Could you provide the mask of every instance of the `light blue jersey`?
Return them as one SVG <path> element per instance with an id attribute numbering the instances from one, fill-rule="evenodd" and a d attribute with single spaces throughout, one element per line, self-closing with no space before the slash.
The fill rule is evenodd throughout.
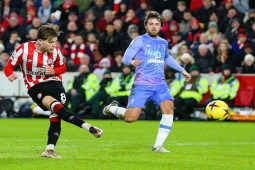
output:
<path id="1" fill-rule="evenodd" d="M 125 53 L 123 59 L 123 63 L 126 65 L 130 65 L 131 61 L 135 59 L 141 60 L 143 62 L 137 67 L 136 67 L 134 84 L 136 85 L 140 84 L 143 85 L 148 85 L 152 86 L 164 84 L 166 83 L 164 72 L 164 63 L 176 70 L 180 72 L 182 72 L 184 69 L 177 63 L 173 57 L 169 55 L 168 50 L 168 45 L 167 41 L 159 37 L 154 38 L 154 37 L 149 36 L 148 34 L 144 34 L 144 35 L 139 36 L 133 40 L 128 48 Z"/>

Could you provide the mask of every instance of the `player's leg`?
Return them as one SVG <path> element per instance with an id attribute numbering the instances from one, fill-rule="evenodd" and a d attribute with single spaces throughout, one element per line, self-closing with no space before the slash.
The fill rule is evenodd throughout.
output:
<path id="1" fill-rule="evenodd" d="M 81 119 L 75 114 L 65 108 L 64 107 L 61 103 L 54 98 L 50 96 L 45 96 L 42 101 L 43 106 L 44 106 L 48 109 L 52 111 L 52 112 L 57 114 L 60 118 L 67 122 L 71 123 L 79 127 L 81 127 L 85 129 L 98 138 L 102 135 L 103 131 L 100 129 L 85 122 Z"/>
<path id="2" fill-rule="evenodd" d="M 48 132 L 48 140 L 47 144 L 46 149 L 41 155 L 41 157 L 42 157 L 61 158 L 62 157 L 58 155 L 54 152 L 54 149 L 59 138 L 61 130 L 61 118 L 55 113 L 51 113 L 50 118 L 49 116 L 50 122 L 50 126 Z"/>
<path id="3" fill-rule="evenodd" d="M 162 113 L 162 116 L 159 127 L 158 132 L 154 146 L 152 149 L 152 151 L 164 152 L 170 152 L 168 151 L 162 147 L 172 128 L 173 120 L 173 111 L 174 105 L 172 96 L 171 96 L 167 86 L 161 85 L 163 86 L 158 87 L 159 91 L 158 89 L 152 99 L 160 108 Z"/>
<path id="4" fill-rule="evenodd" d="M 174 105 L 172 100 L 167 100 L 162 102 L 161 101 L 160 105 L 159 105 L 162 112 L 162 116 L 159 127 L 157 136 L 153 149 L 153 151 L 166 152 L 170 152 L 168 151 L 162 147 L 172 128 L 173 120 L 173 107 Z"/>

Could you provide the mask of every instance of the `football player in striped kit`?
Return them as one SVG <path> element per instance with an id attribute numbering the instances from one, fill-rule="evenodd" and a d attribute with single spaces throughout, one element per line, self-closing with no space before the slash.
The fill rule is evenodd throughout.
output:
<path id="1" fill-rule="evenodd" d="M 25 84 L 28 90 L 28 94 L 33 100 L 36 103 L 44 110 L 51 110 L 50 121 L 50 125 L 48 133 L 48 140 L 46 150 L 42 153 L 41 157 L 62 158 L 54 152 L 54 148 L 58 140 L 61 130 L 61 119 L 85 129 L 96 137 L 98 138 L 102 135 L 103 131 L 100 129 L 85 122 L 76 115 L 65 108 L 66 99 L 64 87 L 63 88 L 61 74 L 66 73 L 66 67 L 60 49 L 56 45 L 57 38 L 60 34 L 59 27 L 53 24 L 47 24 L 40 27 L 37 34 L 37 41 L 26 42 L 15 49 L 4 69 L 4 72 L 9 81 L 13 81 L 19 77 L 13 72 L 14 67 L 19 64 L 22 71 Z"/>

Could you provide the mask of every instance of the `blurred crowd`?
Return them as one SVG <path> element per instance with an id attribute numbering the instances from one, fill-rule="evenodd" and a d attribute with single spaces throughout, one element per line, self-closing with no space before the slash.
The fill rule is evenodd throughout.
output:
<path id="1" fill-rule="evenodd" d="M 187 104 L 192 106 L 195 102 L 199 103 L 203 94 L 207 93 L 208 89 L 203 89 L 208 83 L 197 78 L 200 73 L 216 73 L 223 72 L 227 67 L 230 73 L 215 83 L 224 83 L 230 77 L 233 84 L 237 82 L 232 78 L 231 73 L 240 73 L 251 74 L 255 73 L 254 55 L 255 39 L 255 2 L 251 0 L 92 0 L 83 12 L 81 4 L 77 5 L 76 0 L 1 0 L 0 40 L 0 70 L 2 70 L 15 48 L 26 41 L 35 41 L 37 36 L 37 30 L 42 24 L 49 23 L 58 24 L 62 32 L 56 45 L 61 49 L 69 72 L 79 72 L 79 74 L 70 85 L 67 94 L 69 105 L 72 111 L 77 112 L 83 103 L 87 101 L 83 108 L 88 105 L 93 108 L 92 114 L 98 115 L 100 105 L 117 97 L 125 106 L 134 75 L 133 68 L 122 65 L 122 58 L 126 49 L 134 38 L 146 32 L 144 25 L 145 16 L 151 11 L 155 10 L 163 16 L 164 24 L 159 35 L 168 41 L 169 52 L 188 72 L 197 71 L 193 83 L 186 84 L 178 78 L 179 88 L 177 92 L 180 96 L 181 91 L 190 88 L 202 95 Z M 177 83 L 172 79 L 175 74 L 167 73 L 170 69 L 165 67 L 168 84 Z M 120 72 L 120 76 L 112 81 L 111 72 Z M 92 74 L 103 74 L 101 82 Z M 201 89 L 196 87 L 198 79 L 201 84 Z M 239 86 L 234 89 L 235 96 Z M 177 105 L 184 101 L 177 100 Z"/>

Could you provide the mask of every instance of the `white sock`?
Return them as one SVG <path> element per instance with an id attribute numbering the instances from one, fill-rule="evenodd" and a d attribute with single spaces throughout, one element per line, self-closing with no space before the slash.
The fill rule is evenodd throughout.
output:
<path id="1" fill-rule="evenodd" d="M 49 144 L 46 146 L 46 150 L 54 150 L 54 145 L 53 144 Z"/>
<path id="2" fill-rule="evenodd" d="M 121 119 L 123 119 L 126 111 L 128 109 L 121 107 L 115 106 L 111 106 L 109 109 L 111 113 L 115 115 L 117 117 Z"/>
<path id="3" fill-rule="evenodd" d="M 89 130 L 89 128 L 93 125 L 91 125 L 87 123 L 83 123 L 82 126 L 82 128 L 87 130 L 88 132 Z"/>
<path id="4" fill-rule="evenodd" d="M 162 114 L 162 119 L 161 119 L 158 131 L 158 133 L 154 147 L 163 146 L 163 144 L 166 139 L 172 128 L 173 120 L 173 114 Z"/>
<path id="5" fill-rule="evenodd" d="M 45 111 L 38 106 L 37 106 L 33 108 L 32 111 L 32 112 L 36 114 L 49 116 L 51 113 L 51 111 Z"/>

